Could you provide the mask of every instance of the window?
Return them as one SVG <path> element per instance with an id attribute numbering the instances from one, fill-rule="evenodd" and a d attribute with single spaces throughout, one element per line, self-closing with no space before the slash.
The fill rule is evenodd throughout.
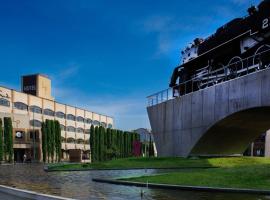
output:
<path id="1" fill-rule="evenodd" d="M 109 123 L 108 126 L 108 128 L 112 128 L 112 124 Z"/>
<path id="2" fill-rule="evenodd" d="M 92 120 L 88 118 L 86 120 L 87 125 L 88 124 L 92 124 Z"/>
<path id="3" fill-rule="evenodd" d="M 80 116 L 77 117 L 77 122 L 84 122 L 84 118 Z"/>
<path id="4" fill-rule="evenodd" d="M 85 134 L 90 134 L 90 129 L 85 129 Z"/>
<path id="5" fill-rule="evenodd" d="M 89 140 L 85 140 L 84 143 L 86 144 L 90 144 L 90 141 Z"/>
<path id="6" fill-rule="evenodd" d="M 96 120 L 94 120 L 93 123 L 93 125 L 95 125 L 99 126 L 100 124 L 100 122 Z"/>
<path id="7" fill-rule="evenodd" d="M 30 106 L 29 108 L 30 112 L 32 112 L 40 114 L 42 113 L 42 109 L 40 107 L 36 106 L 32 105 L 34 106 Z"/>
<path id="8" fill-rule="evenodd" d="M 56 117 L 61 118 L 65 118 L 65 114 L 64 113 L 59 111 L 60 112 L 56 112 L 55 116 L 56 114 Z"/>
<path id="9" fill-rule="evenodd" d="M 28 106 L 25 104 L 21 102 L 14 102 L 14 107 L 19 110 L 28 110 Z"/>
<path id="10" fill-rule="evenodd" d="M 68 114 L 67 117 L 68 121 L 69 120 L 75 121 L 75 116 L 71 114 Z"/>
<path id="11" fill-rule="evenodd" d="M 36 141 L 39 141 L 39 132 L 37 131 L 33 131 L 35 132 L 31 131 L 30 134 L 30 139 L 33 140 L 35 138 Z"/>
<path id="12" fill-rule="evenodd" d="M 105 128 L 106 128 L 107 124 L 105 122 L 101 122 L 101 126 Z"/>
<path id="13" fill-rule="evenodd" d="M 61 131 L 65 131 L 65 126 L 61 124 L 60 125 Z"/>
<path id="14" fill-rule="evenodd" d="M 66 141 L 65 137 L 62 137 L 61 135 L 61 142 L 63 143 L 67 142 Z"/>
<path id="15" fill-rule="evenodd" d="M 67 126 L 66 129 L 67 131 L 72 132 L 76 132 L 76 128 L 72 126 Z"/>
<path id="16" fill-rule="evenodd" d="M 82 128 L 77 128 L 77 132 L 79 133 L 83 133 L 84 131 L 84 129 Z"/>
<path id="17" fill-rule="evenodd" d="M 67 137 L 67 143 L 75 143 L 76 140 L 73 138 L 69 137 L 68 139 Z"/>
<path id="18" fill-rule="evenodd" d="M 42 122 L 38 120 L 30 120 L 30 125 L 36 127 L 41 127 L 42 126 Z"/>
<path id="19" fill-rule="evenodd" d="M 6 100 L 8 99 L 0 98 L 0 105 L 3 106 L 10 107 L 10 101 Z"/>
<path id="20" fill-rule="evenodd" d="M 54 116 L 54 111 L 50 109 L 44 109 L 43 114 L 44 112 L 44 115 L 50 116 Z"/>
<path id="21" fill-rule="evenodd" d="M 84 140 L 82 139 L 77 139 L 76 142 L 78 144 L 84 144 Z"/>

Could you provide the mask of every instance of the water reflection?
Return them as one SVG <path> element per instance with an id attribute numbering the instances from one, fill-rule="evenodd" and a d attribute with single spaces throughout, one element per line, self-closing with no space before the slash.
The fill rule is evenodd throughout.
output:
<path id="1" fill-rule="evenodd" d="M 266 196 L 255 195 L 235 194 L 196 192 L 153 189 L 107 184 L 92 182 L 92 178 L 126 177 L 147 174 L 151 174 L 168 172 L 168 170 L 136 170 L 110 171 L 112 170 L 96 171 L 70 172 L 53 172 L 47 173 L 43 171 L 43 166 L 35 164 L 24 165 L 20 164 L 21 165 L 0 166 L 0 184 L 2 184 L 19 188 L 31 190 L 44 193 L 80 199 L 84 200 L 89 199 L 110 199 L 114 200 L 127 199 L 141 199 L 141 190 L 145 191 L 143 199 L 156 200 L 265 200 L 270 198 Z"/>

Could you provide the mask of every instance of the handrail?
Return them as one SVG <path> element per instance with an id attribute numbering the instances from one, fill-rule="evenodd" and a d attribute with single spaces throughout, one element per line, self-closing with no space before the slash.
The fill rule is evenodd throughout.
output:
<path id="1" fill-rule="evenodd" d="M 270 67 L 270 49 L 261 52 L 240 60 L 236 62 L 229 64 L 222 68 L 216 69 L 212 71 L 207 70 L 207 73 L 206 73 L 200 77 L 196 76 L 196 74 L 190 79 L 177 85 L 172 88 L 168 88 L 148 96 L 147 95 L 148 102 L 148 106 L 153 106 L 172 99 L 177 98 L 195 91 L 201 90 L 214 85 L 234 79 L 242 76 L 262 70 L 266 68 Z"/>

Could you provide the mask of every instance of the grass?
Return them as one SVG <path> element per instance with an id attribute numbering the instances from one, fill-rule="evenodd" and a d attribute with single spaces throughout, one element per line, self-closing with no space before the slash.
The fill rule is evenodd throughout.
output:
<path id="1" fill-rule="evenodd" d="M 246 157 L 209 158 L 200 158 L 195 159 L 175 158 L 165 157 L 167 158 L 128 158 L 94 163 L 72 164 L 51 164 L 48 166 L 49 170 L 69 170 L 92 169 L 113 169 L 148 168 L 191 168 L 188 170 L 182 170 L 177 172 L 173 172 L 149 176 L 134 177 L 120 180 L 123 180 L 141 182 L 171 184 L 178 185 L 201 186 L 233 188 L 262 189 L 270 189 L 270 158 Z M 202 167 L 217 167 L 215 168 L 202 169 Z"/>
<path id="2" fill-rule="evenodd" d="M 179 185 L 200 186 L 218 187 L 231 188 L 237 188 L 260 189 L 270 189 L 270 159 L 266 158 L 242 157 L 235 158 L 215 158 L 207 159 L 210 165 L 220 168 L 202 169 L 194 169 L 178 172 L 172 172 L 170 173 L 151 176 L 133 177 L 135 178 L 123 179 L 125 180 L 139 182 L 158 183 Z"/>
<path id="3" fill-rule="evenodd" d="M 96 169 L 120 169 L 141 168 L 171 168 L 192 167 L 211 167 L 211 165 L 207 160 L 203 159 L 194 159 L 174 158 L 167 157 L 165 158 L 127 158 L 108 161 L 104 162 L 90 163 L 83 163 L 69 164 L 71 163 L 63 164 L 51 164 L 48 166 L 49 170 L 63 170 Z"/>

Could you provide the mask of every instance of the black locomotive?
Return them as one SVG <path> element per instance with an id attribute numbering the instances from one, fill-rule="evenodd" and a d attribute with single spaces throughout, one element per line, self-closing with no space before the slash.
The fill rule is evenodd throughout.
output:
<path id="1" fill-rule="evenodd" d="M 219 77 L 236 74 L 237 72 L 237 65 L 243 65 L 243 63 L 250 66 L 254 66 L 258 67 L 258 63 L 260 62 L 260 66 L 265 66 L 265 64 L 270 63 L 270 53 L 266 54 L 265 52 L 270 52 L 270 0 L 263 0 L 257 7 L 253 6 L 248 9 L 248 15 L 242 18 L 237 18 L 217 29 L 215 33 L 209 37 L 205 39 L 196 38 L 193 42 L 181 52 L 182 56 L 182 63 L 174 69 L 169 86 L 173 88 L 178 88 L 180 91 L 180 84 L 190 80 L 196 82 L 197 87 L 200 87 L 207 74 L 209 77 L 209 72 L 217 70 L 224 69 L 221 75 L 219 70 Z M 252 57 L 252 62 L 250 63 L 249 57 Z"/>

